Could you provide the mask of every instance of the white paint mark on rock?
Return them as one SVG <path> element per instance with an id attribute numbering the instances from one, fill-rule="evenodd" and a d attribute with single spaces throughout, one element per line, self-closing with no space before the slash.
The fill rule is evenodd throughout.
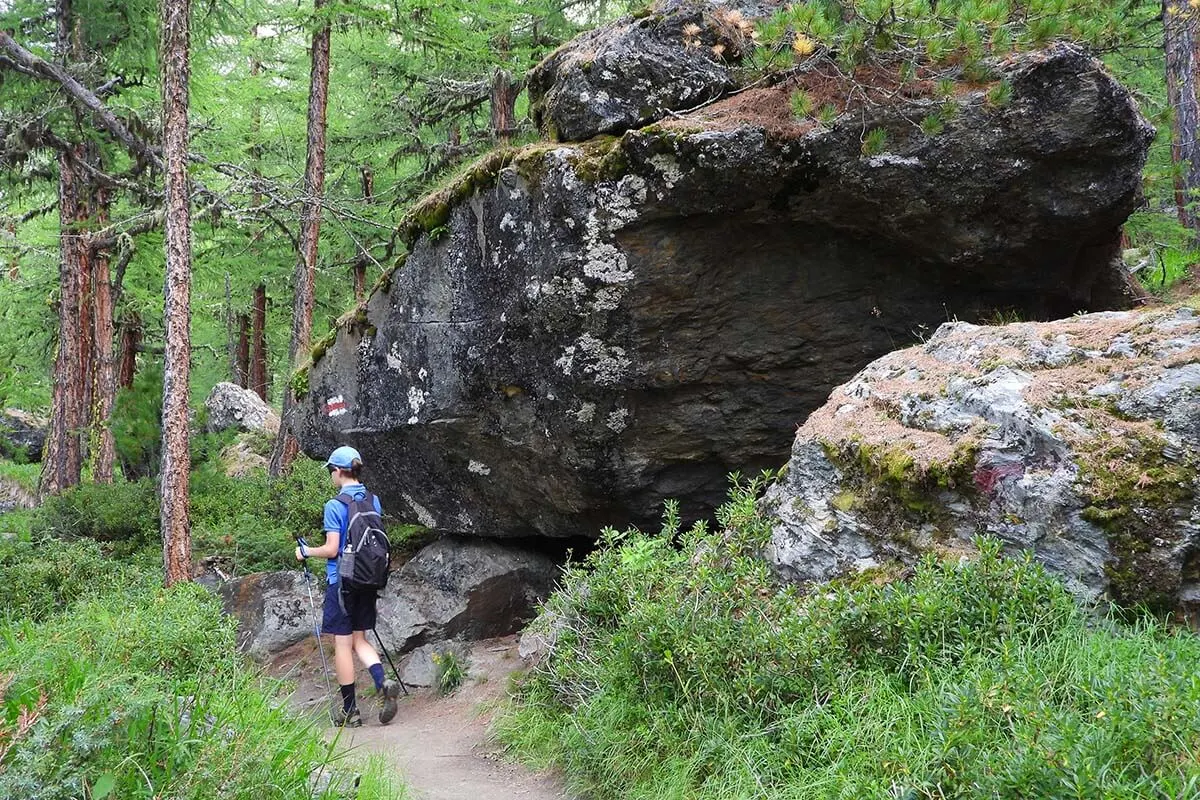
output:
<path id="1" fill-rule="evenodd" d="M 491 468 L 479 461 L 471 460 L 468 465 L 468 471 L 472 473 L 485 476 L 491 474 Z"/>

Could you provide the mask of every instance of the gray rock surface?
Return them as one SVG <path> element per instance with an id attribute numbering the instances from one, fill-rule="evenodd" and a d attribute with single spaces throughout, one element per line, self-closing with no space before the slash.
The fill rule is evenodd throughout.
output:
<path id="1" fill-rule="evenodd" d="M 820 581 L 853 571 L 903 568 L 924 552 L 970 553 L 977 533 L 999 538 L 1010 552 L 1029 551 L 1080 596 L 1195 612 L 1200 583 L 1200 312 L 1185 308 L 1085 315 L 1058 322 L 984 327 L 947 323 L 923 346 L 888 354 L 843 385 L 798 429 L 786 477 L 769 489 L 762 507 L 778 519 L 768 555 L 782 575 L 794 581 Z"/>
<path id="2" fill-rule="evenodd" d="M 558 575 L 558 568 L 552 560 L 544 555 L 487 541 L 444 538 L 423 549 L 392 576 L 388 586 L 380 596 L 378 629 L 392 653 L 404 653 L 426 645 L 456 639 L 471 641 L 514 633 L 535 614 L 537 604 L 548 595 Z"/>
<path id="3" fill-rule="evenodd" d="M 440 657 L 449 653 L 459 660 L 465 673 L 468 667 L 467 662 L 469 647 L 461 642 L 444 642 L 437 644 L 423 645 L 410 653 L 402 671 L 402 680 L 407 686 L 424 688 L 437 686 L 439 668 L 434 659 L 435 654 Z"/>
<path id="4" fill-rule="evenodd" d="M 367 477 L 390 511 L 443 532 L 495 537 L 597 535 L 602 526 L 657 525 L 665 499 L 678 498 L 686 520 L 706 516 L 726 497 L 728 473 L 781 466 L 796 428 L 840 384 L 879 356 L 927 336 L 946 319 L 979 320 L 1014 311 L 1027 319 L 1053 319 L 1081 311 L 1129 307 L 1131 290 L 1119 257 L 1119 228 L 1141 197 L 1141 169 L 1153 130 L 1099 63 L 1072 47 L 1061 46 L 1004 64 L 1013 99 L 1001 109 L 989 106 L 984 89 L 963 94 L 952 122 L 937 136 L 927 136 L 911 123 L 943 101 L 917 98 L 905 107 L 868 107 L 827 124 L 760 124 L 735 113 L 753 99 L 745 94 L 689 118 L 582 145 L 539 144 L 495 155 L 409 218 L 416 236 L 406 261 L 337 334 L 308 373 L 300 437 L 306 453 L 323 458 L 337 444 L 351 443 L 364 453 Z M 863 125 L 889 130 L 886 153 L 863 154 Z M 786 92 L 775 99 L 791 117 Z"/>
<path id="5" fill-rule="evenodd" d="M 42 457 L 48 429 L 48 421 L 41 417 L 19 409 L 12 408 L 0 410 L 0 456 L 26 462 L 39 462 Z"/>
<path id="6" fill-rule="evenodd" d="M 213 432 L 235 429 L 242 431 L 262 431 L 272 434 L 278 433 L 280 422 L 278 414 L 254 392 L 228 382 L 222 382 L 215 385 L 204 402 L 207 413 L 206 431 Z"/>
<path id="7" fill-rule="evenodd" d="M 314 634 L 314 622 L 310 610 L 304 572 L 285 571 L 252 574 L 225 582 L 216 582 L 215 587 L 222 600 L 225 613 L 238 618 L 238 645 L 240 650 L 255 658 L 262 659 L 279 652 Z M 318 623 L 323 597 L 323 588 L 314 580 L 312 590 Z"/>
<path id="8" fill-rule="evenodd" d="M 694 107 L 733 88 L 734 81 L 724 53 L 718 55 L 712 48 L 726 49 L 730 45 L 720 43 L 722 26 L 713 16 L 732 13 L 718 5 L 700 2 L 682 3 L 659 4 L 640 18 L 626 17 L 574 39 L 555 51 L 529 73 L 528 83 L 533 121 L 548 136 L 564 141 L 583 141 L 599 134 L 619 133 L 659 120 L 671 111 Z"/>

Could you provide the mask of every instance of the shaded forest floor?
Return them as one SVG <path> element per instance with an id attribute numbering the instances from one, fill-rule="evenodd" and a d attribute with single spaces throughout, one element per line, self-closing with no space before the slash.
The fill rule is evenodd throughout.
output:
<path id="1" fill-rule="evenodd" d="M 387 726 L 378 725 L 375 700 L 360 701 L 365 726 L 347 731 L 346 744 L 360 755 L 379 754 L 385 757 L 407 784 L 415 800 L 567 800 L 572 797 L 553 773 L 537 773 L 507 760 L 488 732 L 493 713 L 505 696 L 510 677 L 524 665 L 517 653 L 516 636 L 476 642 L 469 656 L 469 673 L 460 689 L 445 698 L 433 690 L 410 687 L 410 696 L 401 695 L 398 716 Z M 298 710 L 307 713 L 322 705 L 326 694 L 319 657 L 311 639 L 281 654 L 271 665 L 271 673 L 299 680 L 291 701 Z M 360 689 L 371 686 L 370 676 L 363 670 L 356 679 Z"/>

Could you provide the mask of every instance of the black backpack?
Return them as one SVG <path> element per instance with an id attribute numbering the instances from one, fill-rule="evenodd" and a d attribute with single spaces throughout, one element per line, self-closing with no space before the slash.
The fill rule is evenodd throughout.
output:
<path id="1" fill-rule="evenodd" d="M 389 578 L 390 555 L 390 543 L 386 534 L 380 514 L 375 510 L 374 497 L 369 492 L 360 501 L 347 494 L 340 494 L 335 499 L 347 506 L 348 520 L 343 549 L 338 560 L 338 580 L 344 590 L 377 592 L 385 587 Z"/>

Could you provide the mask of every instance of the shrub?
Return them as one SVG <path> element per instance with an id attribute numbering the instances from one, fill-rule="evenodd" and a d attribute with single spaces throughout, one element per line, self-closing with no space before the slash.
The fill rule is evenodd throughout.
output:
<path id="1" fill-rule="evenodd" d="M 93 597 L 107 590 L 137 581 L 141 572 L 138 565 L 106 558 L 97 542 L 87 540 L 68 542 L 43 539 L 37 541 L 9 539 L 0 541 L 0 607 L 4 616 L 11 621 L 24 618 L 39 621 L 70 607 L 76 601 Z"/>
<path id="2" fill-rule="evenodd" d="M 462 659 L 452 650 L 448 650 L 438 653 L 433 653 L 431 657 L 436 671 L 436 684 L 440 693 L 445 696 L 453 693 L 464 681 L 466 672 Z"/>
<path id="3" fill-rule="evenodd" d="M 109 485 L 85 483 L 48 498 L 38 511 L 35 525 L 38 535 L 71 538 L 87 537 L 108 544 L 110 551 L 119 556 L 127 556 L 159 541 L 159 509 L 156 485 L 151 479 L 130 482 L 118 481 Z"/>
<path id="4" fill-rule="evenodd" d="M 325 743 L 313 723 L 289 717 L 277 684 L 247 675 L 235 651 L 234 623 L 222 616 L 216 598 L 196 585 L 184 584 L 168 590 L 130 587 L 76 606 L 73 612 L 38 625 L 28 622 L 0 626 L 0 797 L 257 798 L 335 797 L 335 789 L 314 795 L 309 786 L 310 774 L 322 766 L 340 767 L 333 744 Z M 376 763 L 357 796 L 367 798 L 398 797 Z"/>
<path id="5" fill-rule="evenodd" d="M 1200 654 L 1200 641 L 1147 624 L 1132 629 L 1091 620 L 1057 581 L 1029 559 L 1005 560 L 995 542 L 981 541 L 975 561 L 947 563 L 928 558 L 904 581 L 880 583 L 873 574 L 813 588 L 808 594 L 776 582 L 760 554 L 772 524 L 757 513 L 754 488 L 742 486 L 719 514 L 721 530 L 711 534 L 702 526 L 681 536 L 673 508 L 662 535 L 606 532 L 601 549 L 571 568 L 536 624 L 556 642 L 500 722 L 500 735 L 530 760 L 559 764 L 577 785 L 598 797 L 663 798 L 771 797 L 794 798 L 1189 796 L 1200 783 L 1200 768 L 1189 755 L 1200 742 L 1200 686 L 1190 665 Z"/>

